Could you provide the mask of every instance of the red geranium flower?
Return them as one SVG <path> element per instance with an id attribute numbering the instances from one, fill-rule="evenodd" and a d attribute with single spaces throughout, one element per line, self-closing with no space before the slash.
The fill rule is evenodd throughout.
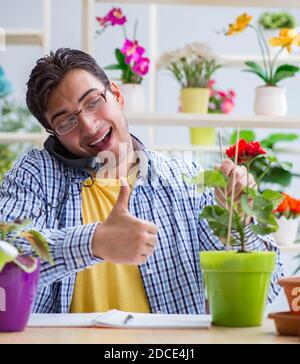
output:
<path id="1" fill-rule="evenodd" d="M 252 142 L 248 143 L 245 139 L 240 139 L 238 146 L 238 159 L 237 163 L 240 164 L 246 163 L 250 161 L 255 157 L 262 154 L 266 154 L 267 152 L 263 149 L 262 148 L 259 142 Z M 234 160 L 236 151 L 236 144 L 235 144 L 231 146 L 226 150 L 226 155 L 230 158 Z"/>

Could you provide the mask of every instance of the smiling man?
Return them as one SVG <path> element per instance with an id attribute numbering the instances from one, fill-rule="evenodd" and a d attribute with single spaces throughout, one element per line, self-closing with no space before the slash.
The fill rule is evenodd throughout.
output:
<path id="1" fill-rule="evenodd" d="M 28 80 L 27 103 L 30 111 L 51 135 L 42 150 L 34 149 L 21 157 L 6 175 L 0 189 L 0 220 L 32 219 L 34 227 L 44 235 L 49 242 L 54 264 L 42 263 L 39 288 L 33 312 L 85 312 L 104 311 L 114 308 L 127 311 L 177 313 L 205 313 L 205 301 L 202 275 L 199 263 L 199 250 L 221 250 L 225 247 L 212 233 L 205 220 L 199 220 L 199 215 L 203 207 L 213 203 L 215 199 L 211 190 L 198 194 L 196 187 L 185 183 L 181 174 L 193 176 L 198 172 L 196 166 L 181 159 L 170 159 L 158 153 L 146 149 L 140 141 L 129 133 L 127 123 L 123 111 L 124 99 L 117 85 L 110 81 L 92 57 L 80 51 L 62 48 L 38 61 Z M 279 290 L 277 279 L 283 274 L 278 249 L 270 236 L 259 237 L 251 233 L 250 224 L 245 231 L 249 250 L 272 250 L 278 253 L 277 265 L 273 275 L 269 295 L 269 302 L 275 297 Z M 233 173 L 236 174 L 236 197 L 237 201 L 247 180 L 246 171 L 227 160 L 220 167 L 229 178 L 228 194 L 232 187 Z M 26 252 L 31 248 L 19 237 L 18 244 Z M 216 194 L 217 201 L 222 204 L 221 197 Z"/>

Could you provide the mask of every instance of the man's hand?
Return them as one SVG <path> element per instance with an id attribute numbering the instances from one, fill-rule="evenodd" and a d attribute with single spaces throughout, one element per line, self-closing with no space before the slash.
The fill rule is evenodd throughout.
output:
<path id="1" fill-rule="evenodd" d="M 226 203 L 225 196 L 232 198 L 231 197 L 233 186 L 233 177 L 235 172 L 235 181 L 234 202 L 239 203 L 244 189 L 247 185 L 247 170 L 245 166 L 236 166 L 229 158 L 223 162 L 219 168 L 222 173 L 229 178 L 227 187 L 224 189 L 216 188 L 215 192 L 215 196 L 217 201 L 221 206 L 226 207 Z M 248 182 L 249 188 L 256 188 L 256 184 L 254 179 L 252 175 L 248 173 Z"/>
<path id="2" fill-rule="evenodd" d="M 130 188 L 126 180 L 122 178 L 121 183 L 120 192 L 116 203 L 109 216 L 103 223 L 98 225 L 95 231 L 92 242 L 92 250 L 94 256 L 113 263 L 137 265 L 144 264 L 147 260 L 148 256 L 152 255 L 157 244 L 157 228 L 155 224 L 135 217 L 128 212 L 128 205 L 130 193 Z"/>

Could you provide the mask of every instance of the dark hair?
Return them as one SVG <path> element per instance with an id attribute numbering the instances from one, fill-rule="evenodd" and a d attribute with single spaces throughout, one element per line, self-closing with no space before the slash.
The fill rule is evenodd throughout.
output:
<path id="1" fill-rule="evenodd" d="M 45 116 L 49 93 L 58 86 L 68 71 L 75 69 L 82 69 L 87 71 L 98 78 L 111 91 L 108 77 L 95 60 L 95 59 L 88 54 L 79 50 L 66 48 L 58 48 L 55 53 L 52 52 L 48 55 L 38 60 L 30 75 L 27 85 L 26 102 L 29 110 L 45 128 L 51 128 Z"/>

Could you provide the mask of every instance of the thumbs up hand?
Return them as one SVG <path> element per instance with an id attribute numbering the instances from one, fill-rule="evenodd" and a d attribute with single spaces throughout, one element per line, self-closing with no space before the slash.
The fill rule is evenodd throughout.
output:
<path id="1" fill-rule="evenodd" d="M 128 212 L 128 205 L 130 193 L 130 188 L 126 179 L 122 178 L 120 191 L 116 203 L 107 219 L 103 223 L 98 225 L 95 231 L 92 241 L 92 250 L 94 256 L 115 263 L 124 264 L 139 265 L 145 263 L 148 257 L 153 254 L 155 246 L 157 245 L 157 228 L 155 224 L 135 217 Z"/>

